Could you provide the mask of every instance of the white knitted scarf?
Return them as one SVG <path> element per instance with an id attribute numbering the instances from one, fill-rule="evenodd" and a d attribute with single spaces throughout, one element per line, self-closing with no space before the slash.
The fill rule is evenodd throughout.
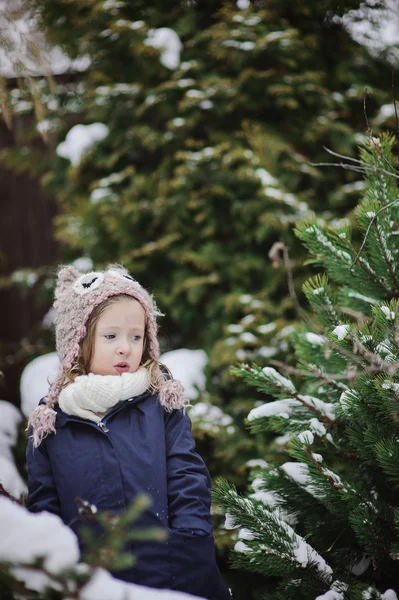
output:
<path id="1" fill-rule="evenodd" d="M 96 422 L 100 422 L 107 412 L 120 401 L 126 400 L 140 395 L 150 387 L 151 379 L 150 372 L 145 368 L 141 368 L 133 373 L 123 373 L 119 375 L 104 375 L 90 374 L 77 377 L 74 382 L 62 389 L 58 401 L 60 407 L 66 414 L 90 420 Z"/>

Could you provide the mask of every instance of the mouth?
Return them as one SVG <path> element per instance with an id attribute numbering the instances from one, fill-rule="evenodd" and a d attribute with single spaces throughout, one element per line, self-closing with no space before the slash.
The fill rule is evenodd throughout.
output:
<path id="1" fill-rule="evenodd" d="M 121 362 L 114 365 L 115 370 L 119 373 L 121 373 L 128 372 L 130 367 L 129 363 L 125 362 Z"/>

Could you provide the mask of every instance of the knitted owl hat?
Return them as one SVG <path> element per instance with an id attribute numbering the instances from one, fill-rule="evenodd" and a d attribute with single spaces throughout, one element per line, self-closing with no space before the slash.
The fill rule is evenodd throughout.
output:
<path id="1" fill-rule="evenodd" d="M 81 350 L 80 343 L 86 335 L 86 325 L 93 310 L 111 296 L 126 294 L 138 301 L 144 309 L 146 317 L 146 341 L 151 358 L 159 360 L 159 346 L 157 336 L 157 316 L 161 315 L 152 296 L 135 280 L 129 275 L 126 269 L 117 265 L 110 265 L 107 270 L 82 274 L 72 266 L 60 267 L 55 293 L 54 310 L 55 308 L 56 347 L 60 362 L 60 370 L 43 403 L 33 410 L 30 416 L 28 425 L 32 427 L 35 447 L 50 433 L 55 432 L 55 414 L 54 407 L 65 382 L 66 375 L 76 362 Z M 158 364 L 152 372 L 152 382 L 158 390 L 160 402 L 167 411 L 184 407 L 186 403 L 183 397 L 183 387 L 179 382 L 166 376 Z"/>

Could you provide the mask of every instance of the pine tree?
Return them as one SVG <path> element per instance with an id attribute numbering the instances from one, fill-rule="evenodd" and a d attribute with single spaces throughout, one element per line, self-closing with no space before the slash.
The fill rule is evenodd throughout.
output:
<path id="1" fill-rule="evenodd" d="M 397 598 L 391 587 L 398 593 L 399 517 L 397 500 L 399 476 L 398 444 L 399 282 L 397 270 L 399 200 L 397 159 L 392 153 L 394 139 L 387 135 L 380 139 L 372 138 L 361 150 L 361 160 L 351 160 L 349 166 L 365 174 L 363 198 L 356 209 L 357 224 L 353 232 L 347 227 L 322 227 L 316 217 L 306 220 L 298 225 L 296 233 L 309 250 L 312 262 L 323 267 L 323 272 L 311 278 L 303 288 L 312 310 L 301 330 L 294 334 L 296 366 L 287 365 L 286 372 L 255 364 L 235 368 L 236 375 L 272 399 L 250 411 L 247 422 L 253 432 L 263 433 L 272 431 L 285 436 L 278 458 L 256 470 L 247 495 L 240 495 L 227 481 L 220 481 L 215 498 L 227 510 L 226 528 L 239 528 L 233 559 L 235 566 L 264 576 L 255 596 L 260 599 L 337 600 Z"/>

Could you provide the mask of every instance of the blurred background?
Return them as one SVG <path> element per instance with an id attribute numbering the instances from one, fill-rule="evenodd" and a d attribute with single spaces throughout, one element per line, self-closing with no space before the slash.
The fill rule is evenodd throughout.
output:
<path id="1" fill-rule="evenodd" d="M 25 490 L 24 450 L 26 417 L 39 400 L 56 368 L 51 306 L 56 267 L 61 263 L 74 263 L 82 272 L 120 262 L 154 294 L 163 313 L 160 336 L 165 361 L 187 386 L 193 405 L 191 413 L 198 449 L 205 459 L 214 480 L 222 475 L 244 490 L 251 468 L 270 453 L 279 453 L 279 444 L 247 432 L 244 420 L 259 398 L 230 373 L 231 366 L 252 361 L 262 366 L 290 360 L 288 336 L 297 323 L 297 303 L 304 303 L 301 287 L 313 269 L 294 233 L 296 223 L 315 212 L 325 223 L 350 222 L 363 185 L 359 173 L 319 163 L 339 163 L 342 156 L 357 158 L 359 145 L 369 136 L 397 129 L 396 107 L 399 49 L 399 6 L 396 0 L 311 0 L 205 0 L 153 0 L 0 0 L 0 300 L 0 413 L 9 426 L 3 437 L 3 481 L 8 478 L 16 496 Z M 249 598 L 246 577 L 229 569 L 228 552 L 235 542 L 214 507 L 220 567 L 239 598 Z"/>

